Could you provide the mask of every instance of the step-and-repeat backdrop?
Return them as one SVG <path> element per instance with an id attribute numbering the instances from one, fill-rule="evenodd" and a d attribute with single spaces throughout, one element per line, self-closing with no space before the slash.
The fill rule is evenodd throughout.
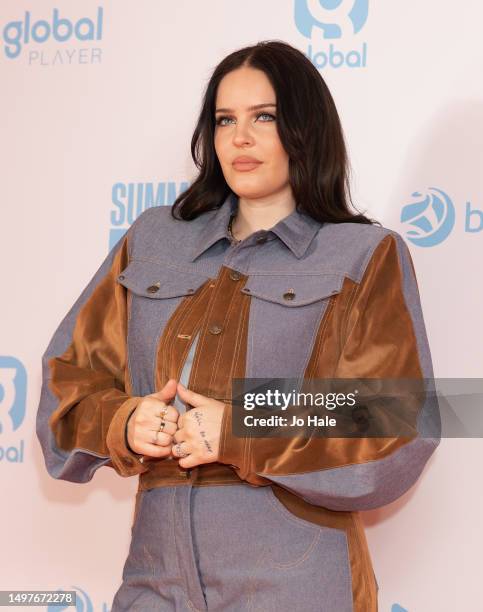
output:
<path id="1" fill-rule="evenodd" d="M 436 377 L 481 377 L 483 360 L 483 292 L 480 276 L 483 252 L 482 92 L 483 47 L 481 43 L 482 4 L 478 0 L 414 2 L 373 0 L 208 0 L 123 1 L 107 0 L 4 0 L 0 7 L 1 222 L 0 415 L 1 541 L 0 589 L 77 589 L 78 610 L 109 611 L 127 553 L 137 477 L 123 479 L 108 467 L 98 471 L 91 482 L 81 485 L 55 480 L 47 474 L 34 428 L 41 381 L 40 357 L 56 327 L 115 242 L 146 207 L 170 205 L 196 174 L 188 149 L 204 86 L 215 65 L 232 50 L 261 40 L 282 39 L 303 51 L 320 71 L 334 96 L 343 124 L 353 170 L 353 190 L 355 205 L 405 236 L 415 262 Z M 380 590 L 380 612 L 434 612 L 481 609 L 481 552 L 483 544 L 482 444 L 480 439 L 444 439 L 416 485 L 394 504 L 363 514 Z"/>

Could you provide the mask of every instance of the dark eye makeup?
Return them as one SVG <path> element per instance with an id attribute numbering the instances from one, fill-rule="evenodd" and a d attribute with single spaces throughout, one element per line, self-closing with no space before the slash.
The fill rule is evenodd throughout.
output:
<path id="1" fill-rule="evenodd" d="M 225 119 L 231 119 L 232 117 L 225 115 L 221 115 L 223 116 L 219 116 L 216 120 L 216 125 L 225 125 L 220 123 Z M 272 114 L 267 112 L 257 113 L 257 119 L 261 116 L 267 116 L 274 120 L 276 119 L 275 115 Z M 264 122 L 268 122 L 266 121 L 261 121 Z M 270 122 L 272 121 L 267 121 Z"/>

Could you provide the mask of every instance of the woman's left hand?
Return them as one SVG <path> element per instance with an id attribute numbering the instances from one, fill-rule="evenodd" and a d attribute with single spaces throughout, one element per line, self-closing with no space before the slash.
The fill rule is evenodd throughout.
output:
<path id="1" fill-rule="evenodd" d="M 224 403 L 189 390 L 185 386 L 178 382 L 177 391 L 181 400 L 193 407 L 186 412 L 179 415 L 178 422 L 178 428 L 173 437 L 175 443 L 184 442 L 181 446 L 182 450 L 188 452 L 188 456 L 180 458 L 175 455 L 174 443 L 172 447 L 173 458 L 179 459 L 179 465 L 184 468 L 190 468 L 198 465 L 217 461 L 219 452 L 219 441 L 224 408 Z"/>

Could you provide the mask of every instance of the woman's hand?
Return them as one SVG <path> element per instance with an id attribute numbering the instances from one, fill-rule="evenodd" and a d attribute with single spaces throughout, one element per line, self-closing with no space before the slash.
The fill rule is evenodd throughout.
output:
<path id="1" fill-rule="evenodd" d="M 168 402 L 176 396 L 176 379 L 170 379 L 160 391 L 143 397 L 129 419 L 127 425 L 127 440 L 132 451 L 142 455 L 160 458 L 170 456 L 173 442 L 173 435 L 176 431 L 179 414 L 178 410 Z M 166 422 L 162 432 L 158 433 L 162 419 Z M 161 417 L 161 410 L 167 406 L 168 408 L 165 416 Z"/>
<path id="2" fill-rule="evenodd" d="M 178 429 L 174 435 L 174 442 L 179 443 L 184 442 L 181 446 L 182 450 L 188 452 L 188 456 L 179 459 L 174 453 L 176 448 L 173 448 L 173 457 L 179 460 L 179 465 L 184 468 L 190 468 L 201 464 L 214 462 L 218 460 L 219 443 L 224 407 L 224 403 L 189 390 L 178 382 L 178 395 L 183 402 L 191 405 L 192 409 L 180 415 L 178 422 Z"/>

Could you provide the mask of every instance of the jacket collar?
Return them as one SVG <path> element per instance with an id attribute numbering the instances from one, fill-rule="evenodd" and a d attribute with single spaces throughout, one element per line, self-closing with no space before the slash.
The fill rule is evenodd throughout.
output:
<path id="1" fill-rule="evenodd" d="M 310 216 L 294 209 L 290 214 L 276 223 L 268 232 L 268 240 L 274 239 L 276 235 L 291 251 L 298 259 L 302 258 L 306 252 L 310 243 L 322 225 Z M 191 261 L 193 261 L 215 243 L 223 238 L 230 240 L 227 227 L 231 214 L 238 210 L 238 196 L 231 192 L 220 207 L 214 211 L 214 213 L 201 230 L 192 252 Z M 271 232 L 275 235 L 270 237 Z"/>

